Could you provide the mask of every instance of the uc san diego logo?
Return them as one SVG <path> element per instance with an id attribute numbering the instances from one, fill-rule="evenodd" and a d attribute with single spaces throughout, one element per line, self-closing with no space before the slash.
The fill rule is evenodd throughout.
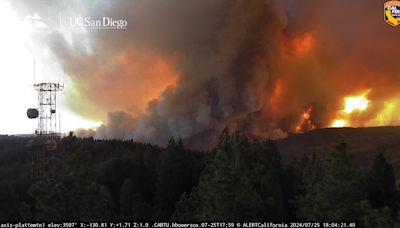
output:
<path id="1" fill-rule="evenodd" d="M 386 1 L 384 5 L 384 20 L 390 25 L 395 27 L 396 26 L 400 24 L 400 1 Z"/>

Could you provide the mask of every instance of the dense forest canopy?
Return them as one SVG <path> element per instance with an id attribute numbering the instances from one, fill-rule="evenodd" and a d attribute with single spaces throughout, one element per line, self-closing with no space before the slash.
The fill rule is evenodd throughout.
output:
<path id="1" fill-rule="evenodd" d="M 399 195 L 392 166 L 386 160 L 381 152 L 377 150 L 375 161 L 365 170 L 354 163 L 352 156 L 347 151 L 347 143 L 342 143 L 331 149 L 328 156 L 322 160 L 315 154 L 305 154 L 302 158 L 283 163 L 274 141 L 263 141 L 251 140 L 240 132 L 230 133 L 226 128 L 219 137 L 219 144 L 211 151 L 193 151 L 185 148 L 181 140 L 171 139 L 165 148 L 131 141 L 82 139 L 72 136 L 62 138 L 58 144 L 59 159 L 52 162 L 48 170 L 42 178 L 32 180 L 30 175 L 31 161 L 31 152 L 27 146 L 28 138 L 0 136 L 0 221 L 55 221 L 68 220 L 91 221 L 97 220 L 176 221 L 261 221 L 359 221 L 362 227 L 398 227 Z"/>

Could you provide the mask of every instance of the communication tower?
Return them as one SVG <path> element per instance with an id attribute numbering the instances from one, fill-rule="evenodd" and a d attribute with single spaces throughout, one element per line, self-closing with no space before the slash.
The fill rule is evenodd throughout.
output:
<path id="1" fill-rule="evenodd" d="M 60 133 L 57 128 L 56 94 L 64 89 L 64 85 L 57 83 L 39 83 L 34 85 L 35 90 L 38 92 L 38 109 L 34 108 L 28 109 L 27 114 L 28 118 L 33 119 L 38 119 L 38 127 L 35 131 L 34 137 L 27 145 L 32 149 L 32 170 L 31 174 L 33 179 L 41 178 L 48 170 L 51 162 L 58 158 L 57 147 L 57 143 L 60 137 Z"/>
<path id="2" fill-rule="evenodd" d="M 56 93 L 63 90 L 64 86 L 58 83 L 40 83 L 34 85 L 36 91 L 38 91 L 38 113 L 39 115 L 38 128 L 36 131 L 36 135 L 53 136 L 59 134 L 57 130 L 57 125 L 56 102 Z"/>

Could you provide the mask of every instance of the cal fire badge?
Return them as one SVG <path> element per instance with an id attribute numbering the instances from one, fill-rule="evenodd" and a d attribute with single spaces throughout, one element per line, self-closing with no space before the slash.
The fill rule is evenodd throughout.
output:
<path id="1" fill-rule="evenodd" d="M 400 1 L 388 1 L 384 3 L 384 20 L 390 25 L 394 27 L 400 24 Z"/>

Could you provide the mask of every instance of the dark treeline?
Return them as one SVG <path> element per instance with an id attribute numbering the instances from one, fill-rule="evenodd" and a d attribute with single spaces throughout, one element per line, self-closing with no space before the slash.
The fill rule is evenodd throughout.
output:
<path id="1" fill-rule="evenodd" d="M 0 136 L 0 221 L 59 221 L 70 220 L 91 221 L 95 220 L 178 221 L 206 221 L 210 220 L 247 221 L 359 221 L 362 227 L 399 227 L 399 194 L 395 184 L 395 176 L 391 165 L 387 163 L 382 153 L 378 151 L 375 161 L 368 170 L 363 172 L 353 161 L 351 156 L 347 152 L 345 143 L 339 144 L 325 160 L 318 159 L 316 155 L 305 155 L 300 159 L 284 165 L 273 141 L 261 141 L 251 140 L 238 132 L 231 134 L 226 129 L 220 136 L 218 145 L 212 150 L 207 152 L 199 152 L 186 149 L 181 141 L 170 140 L 165 148 L 130 141 L 82 139 L 71 136 L 63 138 L 59 144 L 60 159 L 53 162 L 47 175 L 39 180 L 32 181 L 30 177 L 30 151 L 25 147 L 28 139 L 5 136 Z"/>

